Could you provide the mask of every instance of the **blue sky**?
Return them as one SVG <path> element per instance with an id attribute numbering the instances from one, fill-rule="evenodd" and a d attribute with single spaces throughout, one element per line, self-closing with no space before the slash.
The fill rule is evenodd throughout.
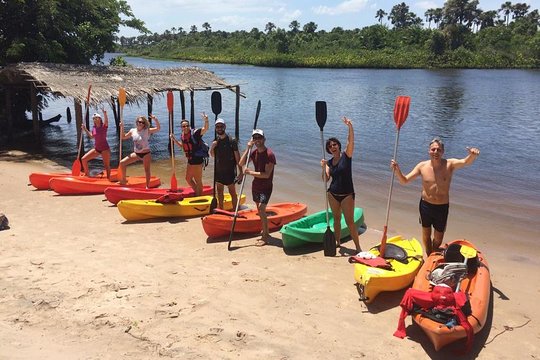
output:
<path id="1" fill-rule="evenodd" d="M 330 30 L 337 26 L 347 29 L 360 28 L 378 23 L 375 16 L 378 9 L 384 9 L 388 14 L 393 6 L 404 1 L 409 6 L 411 11 L 423 19 L 425 11 L 430 8 L 442 7 L 445 1 L 439 0 L 354 0 L 335 1 L 299 0 L 294 1 L 270 0 L 162 0 L 155 1 L 143 0 L 127 0 L 137 18 L 143 20 L 150 31 L 160 33 L 173 27 L 178 28 L 182 27 L 187 31 L 193 24 L 202 31 L 202 24 L 207 21 L 213 30 L 233 31 L 238 30 L 250 30 L 256 26 L 259 30 L 264 30 L 266 23 L 271 22 L 277 26 L 288 30 L 291 21 L 296 20 L 302 25 L 313 20 L 318 26 L 318 30 Z M 499 9 L 504 0 L 479 0 L 479 7 L 484 10 L 494 10 Z M 526 1 L 512 1 L 512 3 L 525 2 L 531 5 L 531 9 L 539 9 L 540 0 L 528 0 Z M 137 36 L 137 32 L 123 27 L 120 32 L 119 36 Z M 383 23 L 388 21 L 384 18 Z"/>

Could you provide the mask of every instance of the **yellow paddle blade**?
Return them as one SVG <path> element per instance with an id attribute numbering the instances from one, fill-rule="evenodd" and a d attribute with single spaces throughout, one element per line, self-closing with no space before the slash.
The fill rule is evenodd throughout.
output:
<path id="1" fill-rule="evenodd" d="M 473 258 L 477 255 L 477 250 L 471 247 L 466 245 L 462 245 L 460 249 L 460 252 L 466 259 Z"/>

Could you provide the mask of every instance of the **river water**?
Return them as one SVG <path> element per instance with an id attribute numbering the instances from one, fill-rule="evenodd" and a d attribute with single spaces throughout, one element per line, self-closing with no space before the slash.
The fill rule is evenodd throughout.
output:
<path id="1" fill-rule="evenodd" d="M 268 146 L 276 152 L 277 162 L 273 201 L 297 201 L 307 203 L 311 213 L 324 208 L 323 185 L 320 176 L 321 134 L 315 120 L 315 100 L 327 101 L 328 119 L 324 129 L 324 138 L 336 135 L 345 145 L 347 129 L 339 118 L 345 115 L 353 120 L 355 131 L 355 150 L 353 166 L 357 205 L 364 208 L 368 227 L 380 230 L 384 224 L 391 173 L 388 165 L 393 155 L 396 132 L 393 120 L 393 109 L 396 96 L 407 95 L 411 97 L 409 116 L 401 129 L 397 157 L 403 171 L 407 172 L 419 161 L 426 159 L 428 143 L 436 135 L 444 140 L 446 157 L 465 157 L 467 145 L 480 148 L 481 154 L 473 166 L 457 171 L 453 179 L 447 240 L 465 236 L 474 242 L 488 244 L 492 239 L 529 246 L 540 232 L 540 173 L 538 140 L 540 136 L 540 71 L 528 70 L 385 70 L 363 69 L 295 69 L 151 60 L 126 57 L 127 62 L 137 66 L 158 68 L 195 65 L 211 70 L 231 84 L 239 84 L 246 98 L 241 100 L 240 143 L 243 150 L 252 129 L 257 102 L 261 99 L 262 105 L 258 126 L 265 131 Z M 74 104 L 70 99 L 53 101 L 44 112 L 44 119 L 59 113 L 64 114 L 59 124 L 43 127 L 43 152 L 50 158 L 70 167 L 77 152 L 75 122 L 68 124 L 65 120 L 65 108 Z M 417 206 L 421 186 L 419 180 L 406 186 L 394 182 L 389 231 L 421 237 Z M 164 97 L 154 99 L 154 112 L 161 120 L 163 129 L 152 137 L 153 173 L 159 175 L 167 186 L 171 173 L 171 163 L 167 149 L 167 109 Z M 220 116 L 226 120 L 229 132 L 234 134 L 234 92 L 222 90 L 223 110 Z M 213 120 L 210 103 L 210 92 L 195 92 L 196 125 L 201 126 L 200 112 L 206 111 Z M 125 106 L 124 115 L 127 124 L 133 123 L 136 115 L 146 113 L 146 105 L 140 108 Z M 185 158 L 177 151 L 177 178 L 183 184 Z M 117 162 L 117 143 L 112 125 L 109 134 L 109 142 L 113 148 L 113 167 Z M 205 170 L 205 182 L 212 183 L 212 165 Z M 129 174 L 142 174 L 142 168 L 137 165 L 129 168 Z M 176 94 L 175 114 L 180 114 L 180 100 Z M 129 140 L 124 145 L 124 154 L 133 148 Z M 175 133 L 180 132 L 177 119 Z M 87 140 L 86 149 L 92 145 Z M 245 189 L 250 193 L 248 182 Z"/>

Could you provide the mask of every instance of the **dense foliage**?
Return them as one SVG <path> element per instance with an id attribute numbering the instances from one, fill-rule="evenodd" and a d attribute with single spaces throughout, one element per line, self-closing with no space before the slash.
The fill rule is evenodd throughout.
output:
<path id="1" fill-rule="evenodd" d="M 504 3 L 499 10 L 485 11 L 478 9 L 478 0 L 448 0 L 441 9 L 430 9 L 424 13 L 427 25 L 403 3 L 395 5 L 388 13 L 381 9 L 377 11 L 375 17 L 380 24 L 349 30 L 337 27 L 328 32 L 323 30 L 317 31 L 317 24 L 310 22 L 302 26 L 296 19 L 290 23 L 288 30 L 277 27 L 271 21 L 265 25 L 264 31 L 254 28 L 250 31 L 225 32 L 212 30 L 208 22 L 202 23 L 203 32 L 194 25 L 187 31 L 182 28 L 166 30 L 163 34 L 147 34 L 130 38 L 120 38 L 119 49 L 131 55 L 201 61 L 260 65 L 264 66 L 313 67 L 417 68 L 435 67 L 470 68 L 540 68 L 539 10 L 529 11 L 529 5 Z M 382 20 L 386 15 L 392 26 L 383 25 Z"/>
<path id="2" fill-rule="evenodd" d="M 125 0 L 0 0 L 0 65 L 23 61 L 35 61 L 65 63 L 89 64 L 93 60 L 101 60 L 105 52 L 114 50 L 115 35 L 119 30 L 119 26 L 126 26 L 145 32 L 144 23 L 134 17 L 130 7 Z"/>

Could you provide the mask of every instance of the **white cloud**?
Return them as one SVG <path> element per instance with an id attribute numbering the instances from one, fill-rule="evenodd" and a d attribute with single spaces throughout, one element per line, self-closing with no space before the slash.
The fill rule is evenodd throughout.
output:
<path id="1" fill-rule="evenodd" d="M 415 5 L 418 8 L 425 10 L 432 9 L 440 7 L 439 5 L 432 1 L 427 0 L 429 1 L 424 1 L 416 2 Z"/>
<path id="2" fill-rule="evenodd" d="M 316 7 L 312 8 L 313 12 L 317 14 L 336 15 L 345 14 L 354 12 L 358 12 L 362 9 L 365 8 L 368 2 L 367 0 L 347 0 L 334 7 L 322 6 L 323 5 Z"/>

